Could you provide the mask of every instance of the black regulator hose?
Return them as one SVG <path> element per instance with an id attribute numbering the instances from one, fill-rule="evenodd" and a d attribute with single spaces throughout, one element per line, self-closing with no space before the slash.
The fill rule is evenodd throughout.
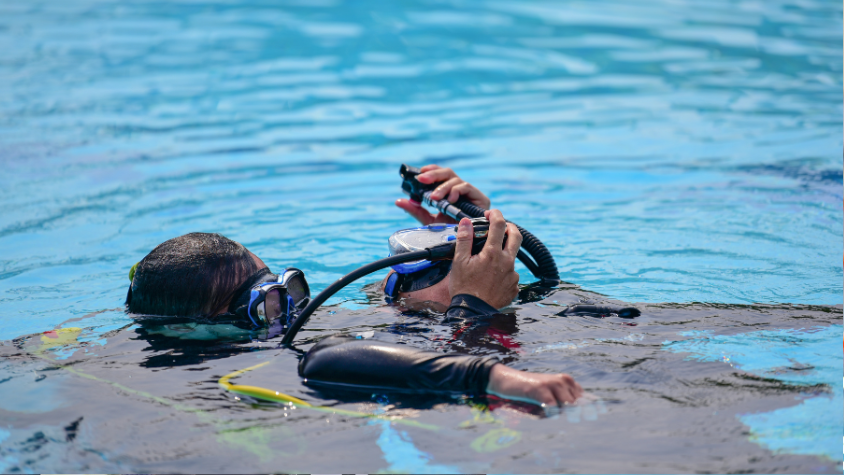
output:
<path id="1" fill-rule="evenodd" d="M 337 292 L 352 282 L 364 276 L 394 265 L 420 260 L 429 260 L 433 261 L 453 258 L 456 242 L 450 242 L 422 250 L 401 254 L 378 260 L 363 266 L 340 278 L 324 290 L 313 299 L 308 304 L 297 317 L 294 322 L 286 332 L 281 342 L 282 346 L 289 346 L 298 332 L 310 317 L 312 313 L 328 299 Z"/>
<path id="2" fill-rule="evenodd" d="M 290 346 L 298 332 L 318 307 L 334 294 L 352 282 L 364 276 L 394 265 L 420 260 L 434 260 L 453 259 L 456 242 L 450 242 L 422 250 L 388 257 L 363 266 L 337 280 L 308 303 L 287 331 L 281 342 L 282 346 Z M 435 185 L 426 185 L 419 183 L 416 177 L 420 172 L 418 168 L 402 165 L 400 173 L 403 178 L 402 188 L 411 198 L 418 202 L 424 202 L 436 208 L 455 219 L 483 217 L 486 210 L 469 202 L 462 198 L 453 204 L 445 200 L 433 200 L 429 197 Z M 556 286 L 560 281 L 556 264 L 550 252 L 539 239 L 522 227 L 516 225 L 523 238 L 522 247 L 530 256 L 520 249 L 517 256 L 534 275 L 541 280 L 540 285 L 547 287 Z"/>

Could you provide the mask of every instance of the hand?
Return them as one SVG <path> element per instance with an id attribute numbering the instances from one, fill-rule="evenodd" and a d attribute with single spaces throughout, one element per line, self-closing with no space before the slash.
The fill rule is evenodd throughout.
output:
<path id="1" fill-rule="evenodd" d="M 489 381 L 486 392 L 500 397 L 542 405 L 547 408 L 552 407 L 558 407 L 564 404 L 571 404 L 584 395 L 582 387 L 568 374 L 545 374 L 520 371 L 508 367 L 502 364 L 496 364 L 490 372 Z"/>
<path id="2" fill-rule="evenodd" d="M 449 292 L 452 297 L 459 294 L 468 294 L 479 298 L 495 308 L 500 308 L 509 304 L 518 294 L 519 275 L 514 269 L 514 262 L 523 238 L 515 225 L 506 222 L 499 210 L 489 210 L 485 214 L 490 223 L 487 240 L 482 251 L 476 255 L 471 255 L 473 228 L 471 221 L 465 218 L 459 223 L 454 257 L 449 282 Z M 502 248 L 506 228 L 508 237 L 506 247 Z"/>
<path id="3" fill-rule="evenodd" d="M 485 209 L 489 209 L 491 204 L 489 198 L 472 185 L 464 181 L 450 168 L 442 168 L 437 165 L 428 165 L 421 168 L 422 173 L 416 178 L 423 184 L 429 184 L 442 182 L 432 193 L 432 198 L 439 200 L 445 197 L 449 202 L 454 203 L 462 196 L 472 203 Z M 441 213 L 434 215 L 430 213 L 418 203 L 405 199 L 398 199 L 394 204 L 413 216 L 424 225 L 435 223 L 457 223 L 454 219 Z"/>

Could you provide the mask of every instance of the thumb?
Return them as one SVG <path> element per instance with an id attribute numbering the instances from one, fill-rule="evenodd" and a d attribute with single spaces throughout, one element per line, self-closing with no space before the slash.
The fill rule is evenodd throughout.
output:
<path id="1" fill-rule="evenodd" d="M 462 218 L 458 225 L 457 240 L 455 250 L 454 261 L 467 261 L 471 256 L 473 236 L 473 226 L 471 222 L 468 218 Z"/>

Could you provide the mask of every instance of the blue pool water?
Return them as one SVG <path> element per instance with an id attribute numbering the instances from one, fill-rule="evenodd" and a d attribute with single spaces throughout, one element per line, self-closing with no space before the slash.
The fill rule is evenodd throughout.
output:
<path id="1" fill-rule="evenodd" d="M 342 468 L 316 456 L 326 443 L 367 471 L 735 471 L 840 471 L 841 407 L 842 228 L 842 4 L 834 1 L 805 0 L 676 2 L 411 1 L 394 4 L 364 1 L 66 1 L 0 2 L 0 339 L 11 353 L 0 369 L 0 466 L 5 471 L 271 471 L 335 472 Z M 608 404 L 574 409 L 556 419 L 534 419 L 515 409 L 493 411 L 494 420 L 462 428 L 457 422 L 478 415 L 463 404 L 424 407 L 413 401 L 354 403 L 308 392 L 295 376 L 295 354 L 273 348 L 276 363 L 259 378 L 317 400 L 374 410 L 403 410 L 446 428 L 447 436 L 377 423 L 345 422 L 327 433 L 302 421 L 265 423 L 215 386 L 216 377 L 251 364 L 264 347 L 240 342 L 205 348 L 184 342 L 215 341 L 214 329 L 144 330 L 122 312 L 130 266 L 167 238 L 193 231 L 219 232 L 246 245 L 273 268 L 305 268 L 312 289 L 318 291 L 356 266 L 387 255 L 386 236 L 415 223 L 391 203 L 401 196 L 397 172 L 400 163 L 448 165 L 490 195 L 494 207 L 541 238 L 553 252 L 564 279 L 581 287 L 517 306 L 518 351 L 505 352 L 508 363 L 525 370 L 570 372 Z M 39 355 L 71 363 L 112 383 L 108 365 L 123 364 L 128 378 L 118 384 L 170 401 L 193 401 L 218 419 L 193 419 L 190 410 L 177 417 L 196 445 L 157 447 L 157 430 L 179 432 L 168 425 L 137 426 L 137 439 L 151 445 L 148 453 L 129 445 L 109 426 L 160 416 L 158 406 L 114 386 L 53 369 L 39 358 L 21 361 L 43 338 L 36 335 L 60 326 L 83 328 L 62 344 L 44 347 Z M 398 317 L 353 285 L 333 298 L 304 335 L 316 338 L 342 330 L 382 330 L 384 322 L 440 334 L 446 325 Z M 549 318 L 552 308 L 578 299 L 634 301 L 647 310 L 637 327 Z M 273 444 L 282 432 L 304 444 L 251 459 L 250 465 L 210 465 L 209 445 L 228 443 L 239 460 L 247 431 L 260 444 Z M 615 462 L 570 444 L 616 440 L 606 425 L 645 433 Z M 778 427 L 824 420 L 829 403 L 839 411 L 822 432 L 789 436 Z M 172 364 L 193 370 L 191 384 L 156 366 L 167 355 L 190 355 L 207 355 Z M 464 449 L 489 425 L 496 450 L 467 461 Z M 790 359 L 811 370 L 807 380 L 770 374 Z M 751 343 L 767 350 L 743 355 L 734 367 L 713 360 Z M 727 436 L 678 429 L 715 417 Z M 681 448 L 718 439 L 730 442 L 692 454 Z M 423 332 L 407 337 L 421 345 L 438 345 Z M 83 382 L 100 385 L 92 400 Z M 518 267 L 524 284 L 533 280 L 525 268 Z M 199 436 L 210 423 L 215 436 Z"/>
<path id="2" fill-rule="evenodd" d="M 696 337 L 678 342 L 666 342 L 666 349 L 673 352 L 690 354 L 690 358 L 700 361 L 719 361 L 755 375 L 800 385 L 826 384 L 841 375 L 842 358 L 837 349 L 842 336 L 842 326 L 834 325 L 829 327 L 755 332 L 736 335 L 711 335 L 706 331 L 685 332 L 680 335 Z M 830 458 L 838 458 L 839 448 L 836 442 L 844 416 L 844 393 L 841 386 L 832 385 L 832 396 L 811 398 L 796 406 L 768 413 L 741 415 L 742 422 L 751 428 L 753 438 L 771 450 L 777 451 L 812 454 L 821 453 Z"/>

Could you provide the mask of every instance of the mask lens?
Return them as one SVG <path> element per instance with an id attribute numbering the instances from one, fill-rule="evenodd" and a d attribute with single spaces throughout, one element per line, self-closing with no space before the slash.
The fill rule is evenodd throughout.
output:
<path id="1" fill-rule="evenodd" d="M 271 323 L 278 318 L 282 313 L 281 296 L 279 288 L 269 290 L 266 294 L 264 304 L 267 323 Z"/>
<path id="2" fill-rule="evenodd" d="M 301 274 L 297 274 L 289 279 L 286 285 L 288 294 L 292 299 L 295 305 L 299 306 L 308 296 L 304 282 L 304 278 Z"/>

